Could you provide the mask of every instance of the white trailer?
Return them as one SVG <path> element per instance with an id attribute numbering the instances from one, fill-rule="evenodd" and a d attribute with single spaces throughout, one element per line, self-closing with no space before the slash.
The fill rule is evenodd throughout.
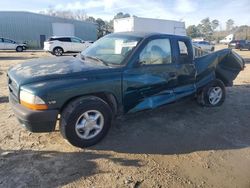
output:
<path id="1" fill-rule="evenodd" d="M 133 32 L 131 31 L 138 32 L 155 32 L 160 33 L 177 35 L 186 36 L 186 31 L 184 22 L 170 20 L 154 19 L 149 18 L 133 17 L 129 17 L 127 18 L 115 19 L 114 22 L 114 32 Z"/>

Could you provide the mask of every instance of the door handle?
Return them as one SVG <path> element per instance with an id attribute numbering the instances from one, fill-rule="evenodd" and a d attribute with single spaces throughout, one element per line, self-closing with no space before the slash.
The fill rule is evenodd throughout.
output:
<path id="1" fill-rule="evenodd" d="M 176 77 L 177 74 L 174 72 L 170 72 L 169 75 L 169 77 L 174 78 L 172 77 Z"/>

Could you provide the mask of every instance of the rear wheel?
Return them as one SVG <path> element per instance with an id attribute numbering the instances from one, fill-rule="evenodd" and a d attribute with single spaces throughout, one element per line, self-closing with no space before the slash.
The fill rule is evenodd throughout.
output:
<path id="1" fill-rule="evenodd" d="M 17 52 L 22 52 L 23 51 L 23 47 L 22 46 L 18 46 L 16 49 Z"/>
<path id="2" fill-rule="evenodd" d="M 72 145 L 83 148 L 91 146 L 99 142 L 107 133 L 111 125 L 112 117 L 112 112 L 109 106 L 106 102 L 99 98 L 95 97 L 84 97 L 75 100 L 69 104 L 67 106 L 63 111 L 61 115 L 60 128 L 61 133 Z"/>
<path id="3" fill-rule="evenodd" d="M 216 79 L 203 88 L 198 95 L 197 100 L 199 104 L 203 106 L 214 107 L 222 105 L 225 100 L 225 95 L 226 95 L 224 83 L 220 80 Z"/>
<path id="4" fill-rule="evenodd" d="M 63 49 L 59 47 L 55 47 L 57 48 L 54 48 L 53 53 L 55 56 L 62 56 L 63 54 Z"/>

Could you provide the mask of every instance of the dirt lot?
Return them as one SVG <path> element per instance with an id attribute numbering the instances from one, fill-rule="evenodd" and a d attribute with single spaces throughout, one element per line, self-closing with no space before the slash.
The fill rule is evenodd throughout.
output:
<path id="1" fill-rule="evenodd" d="M 26 60 L 50 55 L 43 52 L 25 52 L 21 53 L 9 52 L 0 52 L 0 176 L 0 187 L 83 187 L 217 187 L 237 187 L 241 188 L 250 187 L 250 57 L 250 51 L 236 51 L 247 60 L 246 68 L 235 81 L 235 86 L 227 89 L 227 98 L 223 106 L 216 108 L 202 108 L 193 101 L 186 101 L 166 106 L 156 110 L 138 113 L 116 120 L 108 135 L 102 142 L 95 146 L 84 150 L 75 148 L 62 139 L 59 132 L 40 134 L 30 133 L 21 127 L 15 119 L 8 103 L 8 93 L 6 85 L 6 72 L 9 67 Z"/>

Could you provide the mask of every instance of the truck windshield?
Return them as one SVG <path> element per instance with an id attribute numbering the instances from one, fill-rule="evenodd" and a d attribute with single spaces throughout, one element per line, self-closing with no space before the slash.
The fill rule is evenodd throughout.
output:
<path id="1" fill-rule="evenodd" d="M 95 42 L 95 43 L 81 53 L 82 56 L 94 57 L 108 64 L 118 65 L 122 65 L 124 61 L 123 61 L 133 50 L 137 45 L 141 38 L 139 37 L 124 35 L 119 36 L 115 35 L 115 36 L 110 35 L 105 37 L 104 37 Z"/>

